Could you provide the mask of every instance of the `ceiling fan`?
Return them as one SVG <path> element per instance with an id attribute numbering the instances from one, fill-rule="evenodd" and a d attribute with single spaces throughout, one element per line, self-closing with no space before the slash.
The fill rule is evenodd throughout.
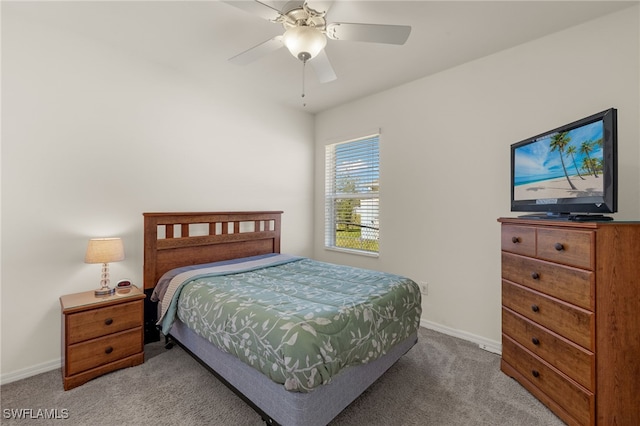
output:
<path id="1" fill-rule="evenodd" d="M 229 4 L 248 12 L 275 23 L 281 24 L 285 30 L 283 34 L 261 43 L 229 59 L 230 62 L 242 65 L 247 64 L 286 45 L 293 56 L 305 63 L 309 62 L 317 75 L 321 83 L 331 82 L 337 78 L 334 70 L 324 49 L 327 39 L 381 43 L 403 45 L 408 38 L 411 31 L 411 26 L 355 23 L 327 22 L 326 15 L 333 3 L 332 0 L 276 1 L 224 1 Z M 283 4 L 279 9 L 275 4 L 277 3 Z"/>

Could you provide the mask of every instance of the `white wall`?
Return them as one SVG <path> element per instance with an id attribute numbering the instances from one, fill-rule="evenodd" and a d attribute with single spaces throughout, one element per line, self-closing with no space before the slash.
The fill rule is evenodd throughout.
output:
<path id="1" fill-rule="evenodd" d="M 317 259 L 400 273 L 429 283 L 428 295 L 423 297 L 423 323 L 500 348 L 500 249 L 498 216 L 514 216 L 509 207 L 510 144 L 611 107 L 618 108 L 619 138 L 619 211 L 615 219 L 640 219 L 640 79 L 639 11 L 638 6 L 585 24 L 319 114 L 316 119 L 316 211 L 314 255 Z M 382 129 L 381 140 L 380 257 L 372 258 L 326 251 L 323 247 L 324 145 L 342 137 L 349 138 L 378 127 Z"/>
<path id="2" fill-rule="evenodd" d="M 282 251 L 309 256 L 312 252 L 313 186 L 313 116 L 261 102 L 252 95 L 227 88 L 222 80 L 219 87 L 206 91 L 187 78 L 162 67 L 73 34 L 24 21 L 3 4 L 2 27 L 2 253 L 1 371 L 3 382 L 60 366 L 60 295 L 99 288 L 100 266 L 82 263 L 89 237 L 122 236 L 127 259 L 110 265 L 112 281 L 127 278 L 142 286 L 142 212 L 156 211 L 284 210 Z"/>

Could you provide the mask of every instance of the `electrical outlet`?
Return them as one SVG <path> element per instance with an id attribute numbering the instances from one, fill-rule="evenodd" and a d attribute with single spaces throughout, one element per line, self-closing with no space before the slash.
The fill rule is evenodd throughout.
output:
<path id="1" fill-rule="evenodd" d="M 426 281 L 422 281 L 418 283 L 420 288 L 420 292 L 425 295 L 428 295 L 428 284 Z"/>

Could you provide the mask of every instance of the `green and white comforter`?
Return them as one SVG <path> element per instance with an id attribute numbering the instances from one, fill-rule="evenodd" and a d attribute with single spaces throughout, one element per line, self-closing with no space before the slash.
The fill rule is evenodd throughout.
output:
<path id="1" fill-rule="evenodd" d="M 173 279 L 163 299 L 163 316 L 159 322 L 163 325 L 163 331 L 166 335 L 176 316 L 198 334 L 225 352 L 231 353 L 277 382 L 283 384 L 287 390 L 305 392 L 330 381 L 333 376 L 346 367 L 369 362 L 383 356 L 388 350 L 414 333 L 418 329 L 421 312 L 421 297 L 417 284 L 408 278 L 386 273 L 320 262 L 305 258 L 277 255 L 248 265 L 234 264 L 229 272 L 223 267 L 183 273 Z"/>

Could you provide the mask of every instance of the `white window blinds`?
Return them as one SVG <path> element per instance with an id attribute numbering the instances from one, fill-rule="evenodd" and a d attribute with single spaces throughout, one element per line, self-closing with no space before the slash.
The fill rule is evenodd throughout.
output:
<path id="1" fill-rule="evenodd" d="M 373 135 L 364 138 L 326 146 L 325 159 L 325 247 L 374 253 L 378 253 L 379 215 L 379 135 Z"/>

